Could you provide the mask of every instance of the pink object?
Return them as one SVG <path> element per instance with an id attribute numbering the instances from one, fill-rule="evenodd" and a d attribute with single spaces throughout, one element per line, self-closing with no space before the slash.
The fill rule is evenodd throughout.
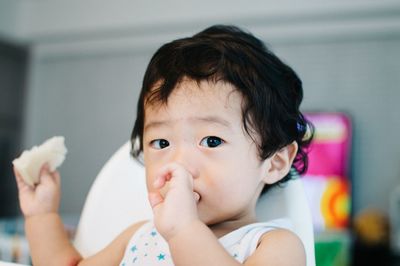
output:
<path id="1" fill-rule="evenodd" d="M 319 176 L 338 176 L 343 178 L 347 178 L 349 173 L 349 157 L 351 134 L 351 126 L 349 117 L 341 113 L 309 113 L 305 116 L 316 128 L 314 140 L 309 149 L 309 166 L 306 175 Z"/>

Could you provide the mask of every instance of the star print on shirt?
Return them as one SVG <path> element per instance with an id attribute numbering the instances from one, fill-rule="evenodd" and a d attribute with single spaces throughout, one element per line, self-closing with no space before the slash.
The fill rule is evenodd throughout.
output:
<path id="1" fill-rule="evenodd" d="M 165 254 L 160 253 L 157 257 L 159 261 L 164 260 L 165 260 Z"/>
<path id="2" fill-rule="evenodd" d="M 132 245 L 131 251 L 133 252 L 137 251 L 137 247 L 135 244 L 133 247 Z"/>

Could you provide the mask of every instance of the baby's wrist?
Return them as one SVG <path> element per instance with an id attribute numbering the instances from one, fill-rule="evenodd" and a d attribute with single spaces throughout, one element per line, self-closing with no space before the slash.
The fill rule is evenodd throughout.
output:
<path id="1" fill-rule="evenodd" d="M 168 244 L 176 243 L 180 243 L 179 242 L 182 237 L 187 237 L 187 235 L 193 236 L 197 231 L 198 233 L 199 228 L 205 227 L 209 228 L 199 219 L 195 219 L 191 221 L 185 224 L 185 225 L 175 229 L 176 230 L 171 230 L 171 232 L 164 237 Z"/>
<path id="2" fill-rule="evenodd" d="M 55 211 L 41 211 L 34 213 L 24 214 L 24 217 L 25 221 L 32 220 L 46 219 L 52 217 L 59 217 L 59 214 L 57 210 L 53 210 Z"/>

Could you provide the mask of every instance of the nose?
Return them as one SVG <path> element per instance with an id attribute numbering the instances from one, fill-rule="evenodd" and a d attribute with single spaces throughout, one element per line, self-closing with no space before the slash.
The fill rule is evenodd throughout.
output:
<path id="1" fill-rule="evenodd" d="M 199 156 L 197 152 L 196 147 L 194 147 L 188 144 L 178 145 L 173 153 L 172 159 L 171 162 L 175 162 L 178 163 L 184 167 L 191 174 L 194 179 L 198 177 L 199 173 Z"/>

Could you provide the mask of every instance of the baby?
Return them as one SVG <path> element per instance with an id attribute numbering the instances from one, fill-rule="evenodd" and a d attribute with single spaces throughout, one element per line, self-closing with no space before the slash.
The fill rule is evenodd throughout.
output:
<path id="1" fill-rule="evenodd" d="M 18 186 L 20 204 L 26 223 L 26 233 L 30 243 L 33 265 L 171 265 L 198 266 L 261 265 L 306 265 L 306 260 L 304 248 L 301 241 L 290 229 L 290 223 L 284 219 L 258 223 L 256 219 L 255 208 L 258 198 L 273 186 L 290 180 L 293 172 L 303 173 L 308 165 L 305 150 L 312 137 L 312 130 L 306 135 L 307 128 L 312 128 L 304 118 L 299 109 L 303 94 L 301 82 L 294 71 L 269 51 L 259 39 L 237 27 L 218 25 L 208 28 L 192 37 L 175 40 L 162 46 L 155 54 L 147 67 L 138 104 L 137 117 L 132 134 L 132 155 L 144 162 L 149 199 L 154 215 L 154 221 L 144 221 L 130 226 L 103 250 L 89 258 L 82 258 L 69 242 L 58 212 L 60 196 L 60 178 L 57 171 L 50 172 L 46 165 L 42 166 L 39 184 L 32 188 L 23 182 L 18 171 L 14 168 Z"/>

